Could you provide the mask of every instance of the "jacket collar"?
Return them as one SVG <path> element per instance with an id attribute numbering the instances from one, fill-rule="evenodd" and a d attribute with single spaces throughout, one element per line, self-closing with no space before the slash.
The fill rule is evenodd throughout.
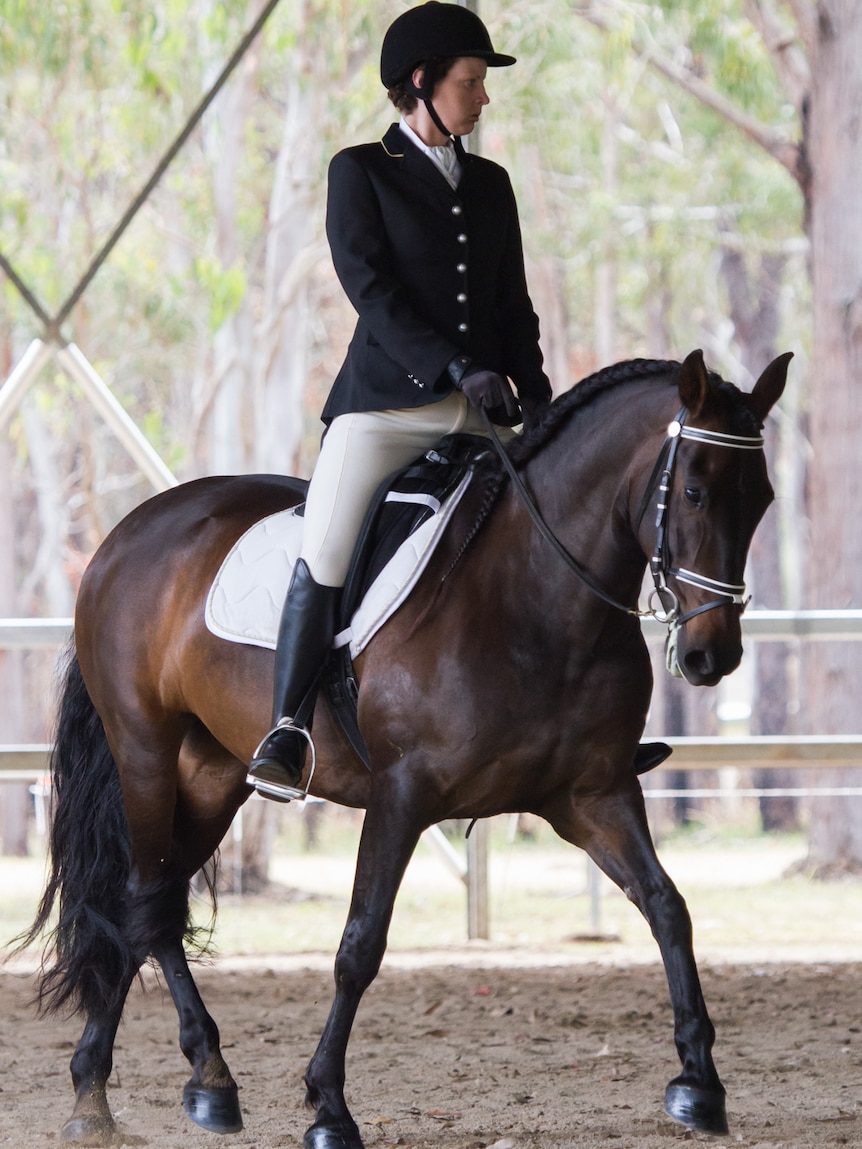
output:
<path id="1" fill-rule="evenodd" d="M 437 188 L 443 187 L 449 194 L 454 194 L 449 184 L 432 160 L 419 149 L 401 129 L 398 123 L 393 123 L 386 132 L 381 143 L 387 155 L 401 165 L 404 171 Z M 463 187 L 469 163 L 469 156 L 462 160 L 462 175 L 457 190 Z"/>

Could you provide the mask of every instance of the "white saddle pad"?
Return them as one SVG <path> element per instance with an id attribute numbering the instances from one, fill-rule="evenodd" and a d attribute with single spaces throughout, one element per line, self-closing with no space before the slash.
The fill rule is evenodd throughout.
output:
<path id="1" fill-rule="evenodd" d="M 281 611 L 294 566 L 300 552 L 303 520 L 291 509 L 267 517 L 253 525 L 236 542 L 218 571 L 207 598 L 205 616 L 208 629 L 217 636 L 230 641 L 275 649 Z M 349 643 L 352 657 L 358 656 L 376 632 L 404 601 L 414 587 L 471 479 L 473 473 L 469 471 L 454 492 L 442 505 L 431 496 L 390 493 L 386 500 L 419 502 L 431 505 L 435 512 L 405 541 L 376 578 L 353 617 L 349 628 L 336 636 L 333 646 L 338 647 Z"/>

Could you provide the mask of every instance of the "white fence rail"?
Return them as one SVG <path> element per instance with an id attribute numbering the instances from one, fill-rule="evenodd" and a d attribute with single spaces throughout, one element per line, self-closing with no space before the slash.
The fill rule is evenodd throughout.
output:
<path id="1" fill-rule="evenodd" d="M 809 610 L 797 611 L 757 610 L 744 613 L 742 620 L 743 635 L 751 638 L 781 641 L 787 641 L 792 639 L 857 641 L 862 639 L 862 610 Z M 72 634 L 72 618 L 29 619 L 23 618 L 0 618 L 0 649 L 12 649 L 61 646 Z M 645 637 L 652 639 L 663 637 L 666 627 L 652 619 L 644 619 L 641 624 Z"/>
<path id="2" fill-rule="evenodd" d="M 674 751 L 669 767 L 675 770 L 712 770 L 725 767 L 796 767 L 810 769 L 862 766 L 862 735 L 831 736 L 817 735 L 792 736 L 708 737 L 665 737 Z M 743 616 L 743 635 L 751 640 L 859 641 L 862 637 L 862 610 L 753 611 Z M 468 845 L 468 857 L 465 865 L 437 827 L 431 827 L 425 836 L 450 868 L 466 883 L 468 892 L 468 937 L 489 938 L 486 825 L 479 822 Z M 72 619 L 0 619 L 0 649 L 56 648 L 64 644 L 72 633 Z M 0 746 L 0 782 L 35 781 L 47 775 L 50 746 L 43 744 Z M 642 628 L 647 639 L 663 638 L 666 628 L 653 620 L 645 620 Z M 648 797 L 700 796 L 701 791 L 652 790 L 645 791 Z M 817 788 L 798 791 L 802 794 L 831 793 L 838 790 Z M 841 788 L 840 793 L 850 795 L 862 792 L 852 788 Z M 594 918 L 598 915 L 597 895 L 593 892 Z M 750 791 L 752 797 L 771 791 Z"/>
<path id="3" fill-rule="evenodd" d="M 723 766 L 762 767 L 836 768 L 862 766 L 862 739 L 861 735 L 824 735 L 768 736 L 664 737 L 674 750 L 670 768 L 687 771 L 713 769 Z M 760 640 L 862 641 L 862 610 L 763 611 L 746 612 L 742 621 L 744 637 Z M 24 649 L 60 647 L 72 633 L 72 619 L 0 619 L 0 649 Z M 0 746 L 0 781 L 32 780 L 46 773 L 50 748 L 46 744 Z M 643 620 L 645 638 L 654 639 L 664 636 L 665 628 L 653 620 Z"/>
<path id="4" fill-rule="evenodd" d="M 714 770 L 721 767 L 731 766 L 743 768 L 850 768 L 862 766 L 862 736 L 753 736 L 745 738 L 717 736 L 711 737 L 662 737 L 675 750 L 667 765 L 670 769 L 688 771 Z M 46 773 L 51 748 L 49 744 L 0 745 L 0 782 L 31 780 Z"/>

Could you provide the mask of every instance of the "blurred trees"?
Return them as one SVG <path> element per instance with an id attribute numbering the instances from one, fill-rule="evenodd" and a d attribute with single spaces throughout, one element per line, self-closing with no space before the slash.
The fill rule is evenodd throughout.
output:
<path id="1" fill-rule="evenodd" d="M 861 209 L 844 201 L 859 184 L 848 119 L 858 105 L 851 72 L 861 36 L 851 0 L 831 0 L 818 6 L 835 23 L 814 20 L 815 4 L 774 0 L 603 0 L 479 0 L 496 44 L 519 57 L 517 67 L 491 72 L 480 148 L 511 171 L 521 209 L 529 276 L 552 379 L 558 391 L 605 361 L 636 355 L 679 357 L 701 345 L 712 367 L 746 387 L 775 351 L 795 350 L 791 384 L 770 446 L 779 493 L 772 542 L 754 571 L 756 603 L 770 607 L 855 605 L 857 560 L 837 525 L 858 494 L 857 463 L 844 448 L 858 417 L 852 357 L 859 265 L 855 224 L 835 255 L 836 232 Z M 326 166 L 336 148 L 380 135 L 393 117 L 376 72 L 384 27 L 406 6 L 359 0 L 284 0 L 69 318 L 63 334 L 78 343 L 179 476 L 251 470 L 310 472 L 319 434 L 318 414 L 354 320 L 331 271 L 323 231 Z M 51 311 L 62 302 L 259 10 L 263 0 L 87 0 L 59 7 L 0 0 L 0 247 Z M 83 565 L 109 527 L 150 492 L 101 422 L 53 367 L 47 367 L 11 426 L 3 470 L 15 545 L 6 550 L 5 615 L 66 613 Z M 9 282 L 0 281 L 0 366 L 7 372 L 40 328 Z M 811 492 L 819 512 L 811 519 L 817 552 L 834 556 L 802 598 L 803 462 L 809 422 L 814 445 Z M 788 652 L 784 652 L 762 710 L 778 728 L 787 723 Z M 819 682 L 850 684 L 853 669 L 819 647 Z M 805 727 L 838 730 L 845 705 L 818 702 Z M 685 723 L 711 703 L 689 690 L 680 704 Z M 818 369 L 807 391 L 813 338 Z"/>
<path id="2" fill-rule="evenodd" d="M 862 357 L 862 207 L 858 193 L 862 164 L 862 138 L 857 127 L 862 89 L 862 10 L 854 0 L 748 0 L 743 4 L 668 0 L 656 5 L 613 1 L 592 7 L 577 5 L 585 19 L 601 26 L 609 37 L 627 37 L 638 57 L 738 131 L 795 180 L 800 198 L 800 223 L 809 242 L 813 371 L 804 411 L 810 450 L 807 475 L 809 544 L 804 606 L 834 609 L 858 604 L 862 590 L 862 538 L 849 525 L 858 516 L 862 473 L 858 444 L 862 426 L 859 384 Z M 808 649 L 803 680 L 804 702 L 793 697 L 792 685 L 799 677 L 795 651 L 785 663 L 786 674 L 776 674 L 775 651 L 766 653 L 764 681 L 777 680 L 778 690 L 760 701 L 769 722 L 782 724 L 774 699 L 783 695 L 794 709 L 801 708 L 806 729 L 831 734 L 852 732 L 856 727 L 855 700 L 862 662 L 857 643 L 815 643 Z M 809 868 L 821 873 L 862 870 L 862 799 L 819 800 L 812 806 Z M 748 287 L 738 262 L 725 264 L 730 319 L 745 362 L 747 330 L 763 338 L 778 331 L 777 315 L 764 316 L 762 302 L 776 297 L 785 267 L 773 256 L 759 268 L 773 280 L 762 285 L 756 325 L 749 323 L 741 306 Z M 790 606 L 798 606 L 803 563 L 797 547 L 769 553 L 757 583 L 758 596 L 768 580 L 769 563 L 785 580 L 771 580 Z M 791 495 L 800 491 L 802 438 L 795 426 L 780 458 Z M 793 498 L 791 515 L 777 525 L 799 538 L 803 506 Z M 847 775 L 818 775 L 823 785 L 853 784 Z M 783 115 L 768 114 L 776 92 L 783 98 Z M 767 52 L 773 68 L 749 65 Z M 792 393 L 783 411 L 791 413 L 800 401 Z"/>

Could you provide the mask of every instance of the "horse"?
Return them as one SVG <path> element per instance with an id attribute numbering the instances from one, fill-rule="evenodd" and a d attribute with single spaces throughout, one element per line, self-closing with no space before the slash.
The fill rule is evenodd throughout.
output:
<path id="1" fill-rule="evenodd" d="M 335 960 L 335 991 L 325 1028 L 304 1077 L 314 1121 L 304 1134 L 304 1149 L 363 1149 L 359 1128 L 344 1099 L 345 1054 L 360 999 L 380 968 L 398 885 L 423 830 L 437 822 L 531 811 L 588 854 L 637 906 L 652 928 L 666 970 L 681 1072 L 665 1088 L 665 1110 L 694 1131 L 727 1132 L 725 1091 L 711 1055 L 715 1034 L 700 987 L 687 905 L 657 859 L 633 762 L 647 716 L 653 678 L 636 606 L 649 560 L 662 616 L 675 633 L 672 661 L 690 684 L 713 686 L 740 663 L 744 565 L 754 530 L 772 498 L 760 428 L 785 385 L 789 354 L 774 360 L 747 394 L 707 369 L 699 351 L 682 361 L 631 360 L 599 371 L 555 400 L 536 425 L 506 447 L 506 463 L 478 470 L 414 590 L 357 659 L 359 724 L 370 754 L 367 767 L 354 752 L 323 693 L 313 718 L 317 759 L 312 794 L 365 812 L 349 914 Z M 270 716 L 273 652 L 218 639 L 204 625 L 205 596 L 227 551 L 253 521 L 302 501 L 300 485 L 287 477 L 202 477 L 143 502 L 114 528 L 89 563 L 77 599 L 73 643 L 62 685 L 52 766 L 54 805 L 48 880 L 28 940 L 49 934 L 38 990 L 43 1010 L 77 1010 L 86 1020 L 70 1064 L 76 1102 L 61 1135 L 72 1144 L 109 1145 L 116 1130 L 106 1097 L 113 1045 L 128 990 L 145 962 L 158 962 L 180 1018 L 180 1046 L 193 1071 L 183 1090 L 183 1109 L 199 1127 L 226 1134 L 243 1128 L 236 1084 L 221 1053 L 218 1028 L 201 999 L 189 968 L 189 884 L 211 857 L 247 797 L 246 764 Z"/>

